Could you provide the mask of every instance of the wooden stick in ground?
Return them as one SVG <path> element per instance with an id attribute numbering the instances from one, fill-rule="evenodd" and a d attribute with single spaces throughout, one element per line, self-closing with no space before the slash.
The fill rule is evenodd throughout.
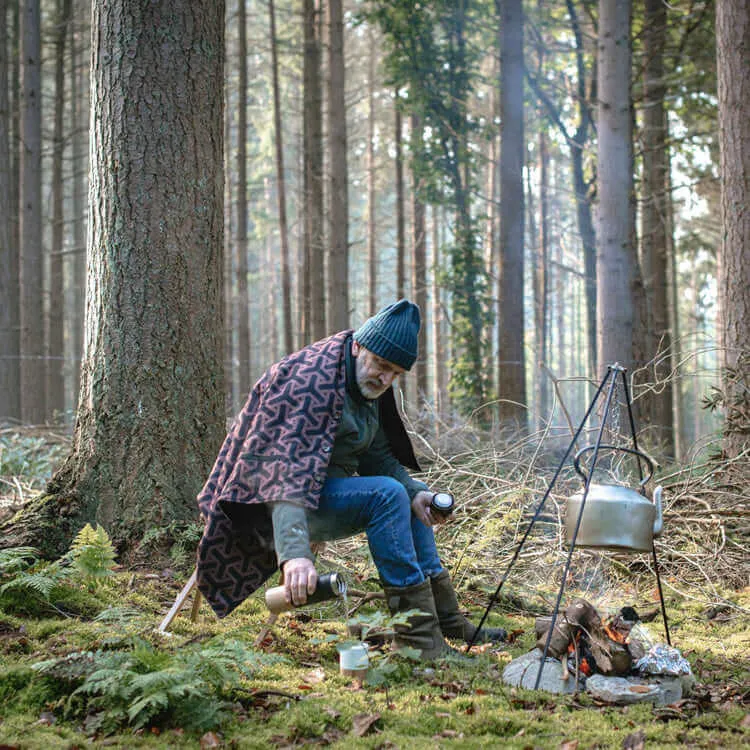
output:
<path id="1" fill-rule="evenodd" d="M 196 568 L 183 588 L 169 611 L 159 626 L 157 631 L 164 633 L 174 620 L 190 594 L 195 587 L 197 582 L 197 568 Z"/>

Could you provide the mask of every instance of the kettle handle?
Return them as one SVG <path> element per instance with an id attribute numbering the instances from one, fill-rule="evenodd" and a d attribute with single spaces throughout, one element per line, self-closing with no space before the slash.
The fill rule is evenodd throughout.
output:
<path id="1" fill-rule="evenodd" d="M 635 455 L 643 459 L 647 463 L 649 472 L 648 476 L 641 480 L 640 484 L 643 488 L 654 474 L 654 468 L 652 460 L 645 454 L 637 450 L 629 448 L 614 445 L 602 444 L 598 448 L 626 452 Z M 580 459 L 583 454 L 596 448 L 597 447 L 592 445 L 583 448 L 577 452 L 573 461 L 576 472 L 587 482 L 588 476 L 580 466 Z"/>

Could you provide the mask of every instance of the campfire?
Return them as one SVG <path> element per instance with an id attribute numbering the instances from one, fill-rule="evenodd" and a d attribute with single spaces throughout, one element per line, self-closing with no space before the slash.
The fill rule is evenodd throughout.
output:
<path id="1" fill-rule="evenodd" d="M 535 625 L 537 640 L 536 650 L 511 661 L 502 674 L 507 683 L 529 688 L 537 686 L 552 692 L 573 692 L 583 689 L 601 701 L 624 704 L 646 700 L 661 704 L 670 703 L 689 692 L 694 681 L 689 665 L 677 650 L 666 644 L 657 644 L 633 607 L 625 606 L 614 616 L 603 619 L 594 606 L 584 599 L 576 598 L 558 615 L 551 636 L 552 617 L 539 617 Z M 544 667 L 540 672 L 541 658 L 549 637 L 549 646 Z"/>
<path id="2" fill-rule="evenodd" d="M 577 680 L 582 675 L 586 677 L 596 674 L 611 676 L 626 676 L 632 672 L 634 662 L 643 656 L 648 647 L 639 638 L 630 639 L 632 628 L 639 620 L 637 612 L 631 607 L 625 607 L 614 617 L 605 623 L 594 606 L 584 599 L 579 598 L 574 600 L 558 618 L 550 642 L 548 654 L 562 663 L 562 679 L 567 680 L 572 672 Z M 548 637 L 552 617 L 544 617 L 536 620 L 537 648 L 543 649 Z"/>

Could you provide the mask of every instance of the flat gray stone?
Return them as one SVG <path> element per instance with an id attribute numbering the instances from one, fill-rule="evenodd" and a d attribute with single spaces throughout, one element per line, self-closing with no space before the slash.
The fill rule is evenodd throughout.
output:
<path id="1" fill-rule="evenodd" d="M 534 689 L 542 654 L 538 648 L 511 661 L 504 669 L 502 675 L 503 682 L 510 685 L 530 689 Z M 545 661 L 539 685 L 539 689 L 554 693 L 575 693 L 575 678 L 571 675 L 565 682 L 561 678 L 562 662 L 549 656 Z"/>
<path id="2" fill-rule="evenodd" d="M 586 692 L 598 699 L 609 703 L 624 705 L 647 702 L 657 705 L 665 705 L 673 703 L 680 699 L 683 695 L 682 684 L 679 677 L 654 677 L 647 679 L 636 677 L 613 677 L 596 674 L 586 678 Z"/>

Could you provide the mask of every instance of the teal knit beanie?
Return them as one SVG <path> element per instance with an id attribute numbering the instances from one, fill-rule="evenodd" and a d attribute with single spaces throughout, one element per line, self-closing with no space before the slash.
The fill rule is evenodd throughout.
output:
<path id="1" fill-rule="evenodd" d="M 354 332 L 353 337 L 360 345 L 384 359 L 409 371 L 418 356 L 418 334 L 421 322 L 418 306 L 405 299 L 403 299 L 384 308 L 375 315 L 364 322 L 360 328 Z"/>

